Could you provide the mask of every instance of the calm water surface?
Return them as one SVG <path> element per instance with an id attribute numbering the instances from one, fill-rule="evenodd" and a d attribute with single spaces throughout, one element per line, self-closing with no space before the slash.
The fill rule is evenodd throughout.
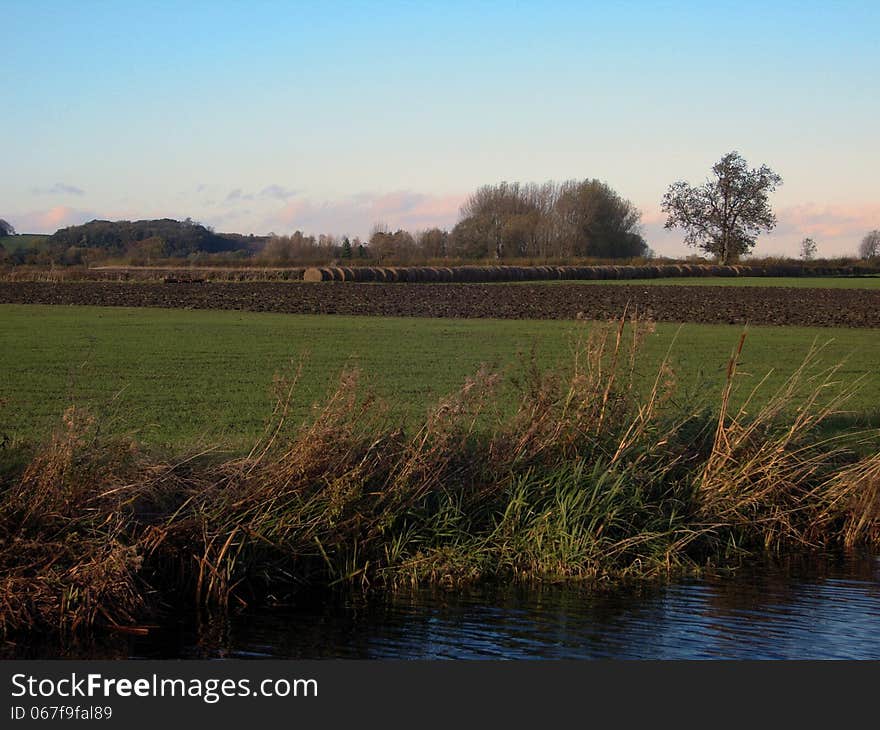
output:
<path id="1" fill-rule="evenodd" d="M 559 658 L 699 658 L 764 659 L 801 658 L 880 659 L 880 558 L 866 557 L 741 571 L 733 576 L 709 577 L 660 586 L 600 594 L 575 587 L 488 588 L 463 591 L 426 590 L 366 600 L 359 596 L 290 609 L 263 610 L 203 624 L 200 629 L 183 628 L 131 644 L 130 656 L 323 658 L 514 659 Z"/>

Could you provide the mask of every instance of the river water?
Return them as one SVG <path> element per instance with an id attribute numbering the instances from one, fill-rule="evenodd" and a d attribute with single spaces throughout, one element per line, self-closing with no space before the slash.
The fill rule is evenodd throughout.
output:
<path id="1" fill-rule="evenodd" d="M 602 658 L 649 659 L 808 659 L 880 659 L 880 557 L 863 556 L 800 562 L 737 571 L 734 575 L 708 576 L 665 584 L 598 592 L 575 586 L 501 587 L 457 591 L 425 590 L 373 597 L 346 596 L 285 609 L 267 609 L 202 623 L 200 628 L 185 625 L 130 643 L 130 657 L 225 657 L 423 659 L 579 659 Z"/>
<path id="2" fill-rule="evenodd" d="M 880 659 L 880 556 L 851 556 L 797 561 L 666 583 L 597 591 L 581 585 L 497 586 L 452 591 L 439 589 L 365 595 L 361 593 L 315 597 L 297 606 L 265 608 L 197 621 L 184 617 L 142 637 L 104 635 L 61 648 L 43 643 L 6 646 L 0 657 L 155 658 L 545 659 Z"/>

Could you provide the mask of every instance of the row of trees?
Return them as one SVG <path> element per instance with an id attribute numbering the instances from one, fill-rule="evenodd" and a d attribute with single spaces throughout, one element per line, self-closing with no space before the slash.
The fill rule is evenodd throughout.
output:
<path id="1" fill-rule="evenodd" d="M 366 259 L 369 255 L 366 245 L 357 237 L 350 239 L 346 237 L 340 238 L 329 234 L 307 235 L 299 230 L 288 236 L 271 235 L 256 257 L 268 263 L 284 264 L 308 264 L 325 263 L 334 259 Z"/>
<path id="2" fill-rule="evenodd" d="M 325 235 L 311 236 L 298 231 L 289 236 L 272 236 L 259 255 L 264 261 L 282 263 L 312 263 L 336 259 L 369 259 L 378 264 L 394 262 L 404 264 L 443 259 L 472 260 L 500 260 L 517 258 L 564 259 L 592 257 L 604 259 L 641 257 L 651 254 L 640 232 L 640 211 L 629 201 L 624 199 L 605 183 L 597 180 L 571 181 L 561 183 L 527 184 L 505 182 L 481 187 L 466 200 L 461 209 L 459 221 L 451 231 L 435 227 L 420 231 L 393 230 L 381 223 L 375 224 L 367 241 Z"/>

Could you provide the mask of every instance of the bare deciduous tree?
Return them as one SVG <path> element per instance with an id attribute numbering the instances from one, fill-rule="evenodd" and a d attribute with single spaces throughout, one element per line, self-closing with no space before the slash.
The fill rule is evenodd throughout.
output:
<path id="1" fill-rule="evenodd" d="M 859 253 L 860 257 L 867 260 L 869 259 L 880 258 L 880 230 L 876 229 L 871 231 L 863 238 L 859 248 Z"/>
<path id="2" fill-rule="evenodd" d="M 800 257 L 805 261 L 810 261 L 815 258 L 817 251 L 817 245 L 813 238 L 808 237 L 803 239 L 800 245 Z"/>
<path id="3" fill-rule="evenodd" d="M 776 218 L 769 204 L 768 195 L 782 184 L 782 178 L 765 165 L 750 170 L 746 162 L 735 150 L 726 155 L 712 167 L 713 175 L 703 185 L 694 186 L 682 181 L 672 184 L 663 198 L 661 208 L 667 215 L 666 228 L 682 227 L 686 233 L 685 242 L 718 258 L 722 263 L 727 264 L 751 250 L 759 233 L 772 230 L 776 224 Z"/>

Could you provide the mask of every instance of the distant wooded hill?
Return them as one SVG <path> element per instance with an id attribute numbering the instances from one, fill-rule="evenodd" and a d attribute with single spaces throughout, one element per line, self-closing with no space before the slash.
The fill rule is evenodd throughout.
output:
<path id="1" fill-rule="evenodd" d="M 46 245 L 62 250 L 75 249 L 99 249 L 111 255 L 142 254 L 158 257 L 184 257 L 194 253 L 215 253 L 245 250 L 252 252 L 264 245 L 265 239 L 256 237 L 233 234 L 218 234 L 206 227 L 189 219 L 181 221 L 166 218 L 156 220 L 122 221 L 94 220 L 84 224 L 60 229 L 47 239 Z"/>

